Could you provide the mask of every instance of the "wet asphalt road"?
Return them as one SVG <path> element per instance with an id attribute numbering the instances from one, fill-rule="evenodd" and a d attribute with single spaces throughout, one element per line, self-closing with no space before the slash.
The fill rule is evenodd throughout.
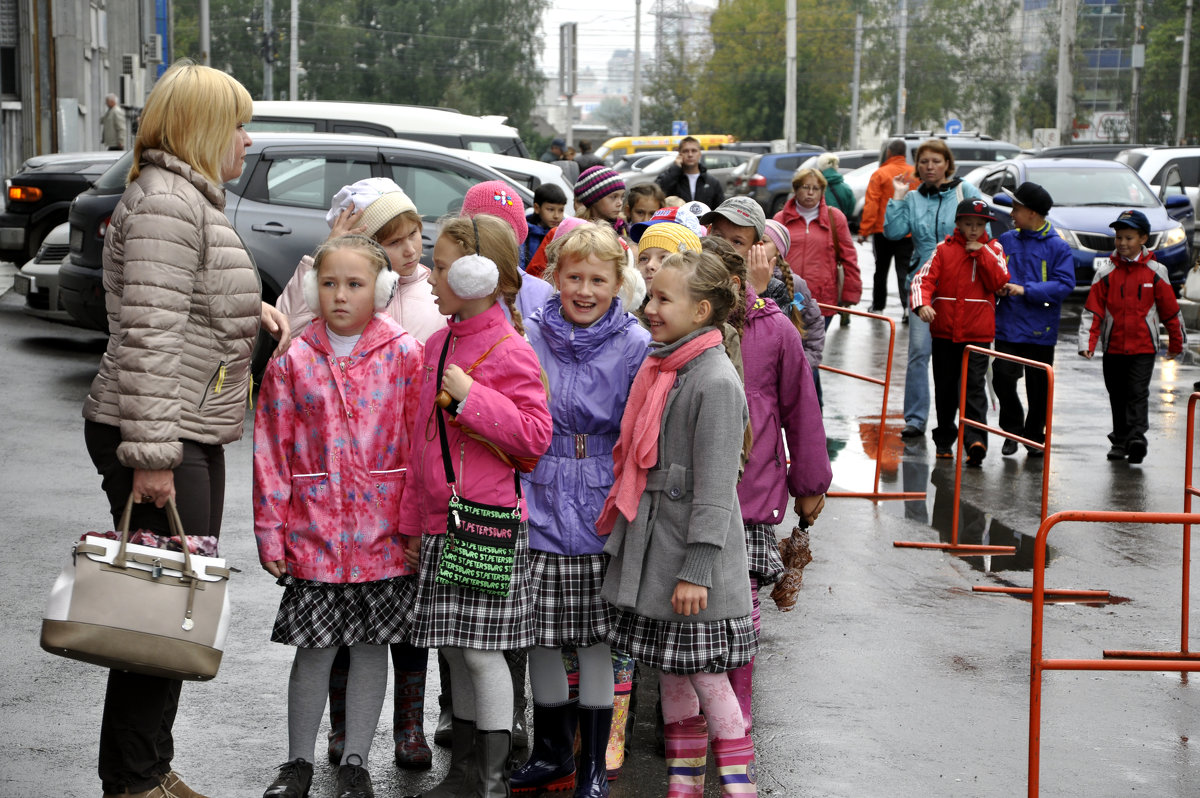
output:
<path id="1" fill-rule="evenodd" d="M 965 473 L 963 539 L 1016 537 L 1023 554 L 1015 558 L 958 558 L 935 552 L 895 549 L 892 540 L 935 540 L 948 535 L 954 462 L 934 461 L 931 441 L 901 444 L 899 419 L 889 417 L 883 450 L 884 490 L 928 490 L 924 503 L 832 499 L 812 535 L 814 554 L 796 610 L 780 614 L 763 591 L 764 627 L 755 696 L 760 793 L 779 796 L 1016 796 L 1027 792 L 1030 607 L 1019 599 L 971 593 L 972 585 L 1031 583 L 1027 551 L 1038 522 L 1041 464 L 1024 457 L 1001 458 L 997 440 L 982 469 Z M 6 409 L 0 459 L 0 598 L 5 620 L 0 668 L 0 798 L 37 795 L 100 796 L 94 761 L 105 672 L 45 654 L 36 644 L 43 601 L 73 539 L 87 529 L 108 526 L 98 480 L 83 449 L 80 407 L 104 344 L 103 336 L 26 317 L 15 294 L 0 296 L 0 407 Z M 286 683 L 292 650 L 268 642 L 279 590 L 258 567 L 251 533 L 249 424 L 246 439 L 227 448 L 229 474 L 222 550 L 243 572 L 234 583 L 234 622 L 221 674 L 211 683 L 186 685 L 177 727 L 176 768 L 212 798 L 258 797 L 286 752 Z M 1042 796 L 1192 796 L 1200 793 L 1200 694 L 1180 673 L 1048 673 L 1043 703 Z M 1150 455 L 1141 467 L 1105 462 L 1108 409 L 1098 361 L 1085 362 L 1073 353 L 1073 324 L 1066 323 L 1059 348 L 1050 509 L 1180 510 L 1182 495 L 1186 403 L 1200 369 L 1189 363 L 1157 366 L 1151 393 Z M 1058 605 L 1047 610 L 1046 654 L 1059 657 L 1096 657 L 1103 648 L 1169 648 L 1179 646 L 1179 528 L 1069 525 L 1055 532 L 1048 581 L 1054 587 L 1104 588 L 1129 601 L 1096 606 Z M 835 489 L 864 490 L 874 474 L 879 388 L 826 373 L 826 421 L 834 457 Z M 614 797 L 665 795 L 665 765 L 653 752 L 649 712 L 643 710 L 634 731 L 634 753 L 613 790 Z M 886 341 L 857 318 L 849 327 L 831 327 L 826 362 L 881 371 Z M 371 763 L 379 796 L 400 796 L 433 784 L 444 764 L 441 753 L 430 775 L 403 774 L 390 764 L 390 717 L 385 709 Z M 904 346 L 900 326 L 890 412 L 900 414 Z M 312 795 L 331 796 L 333 780 L 320 764 Z M 643 708 L 653 704 L 652 679 L 641 690 Z M 435 669 L 431 670 L 429 696 L 437 694 Z"/>

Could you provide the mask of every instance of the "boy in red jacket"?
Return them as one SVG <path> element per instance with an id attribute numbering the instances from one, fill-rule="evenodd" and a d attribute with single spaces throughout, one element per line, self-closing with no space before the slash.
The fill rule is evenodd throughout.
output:
<path id="1" fill-rule="evenodd" d="M 930 326 L 932 338 L 932 359 L 937 426 L 933 431 L 937 458 L 949 458 L 958 432 L 956 420 L 963 351 L 967 345 L 988 346 L 995 335 L 995 292 L 1006 284 L 1009 275 L 1001 245 L 987 236 L 987 222 L 995 220 L 986 203 L 978 199 L 965 199 L 956 207 L 956 231 L 937 246 L 931 259 L 921 267 L 911 283 L 911 308 Z M 969 357 L 966 380 L 965 418 L 986 423 L 987 405 L 985 386 L 988 357 L 973 352 Z M 973 426 L 964 432 L 969 466 L 979 467 L 987 452 L 987 433 Z"/>
<path id="2" fill-rule="evenodd" d="M 1184 340 L 1178 305 L 1165 269 L 1145 246 L 1151 229 L 1147 217 L 1138 210 L 1126 210 L 1109 226 L 1115 229 L 1115 249 L 1107 265 L 1097 269 L 1084 309 L 1084 317 L 1080 326 L 1079 354 L 1091 359 L 1099 342 L 1104 352 L 1103 371 L 1105 386 L 1109 394 L 1113 431 L 1107 436 L 1112 444 L 1106 459 L 1141 464 L 1147 452 L 1148 407 L 1149 387 L 1159 343 L 1158 329 L 1160 321 L 1166 326 L 1169 338 L 1168 352 L 1172 357 L 1182 352 Z"/>

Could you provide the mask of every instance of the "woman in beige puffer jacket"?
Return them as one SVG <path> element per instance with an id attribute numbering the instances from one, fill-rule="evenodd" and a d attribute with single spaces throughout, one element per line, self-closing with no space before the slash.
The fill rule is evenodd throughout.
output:
<path id="1" fill-rule="evenodd" d="M 225 195 L 222 183 L 241 174 L 253 100 L 234 78 L 210 68 L 180 61 L 162 76 L 146 101 L 135 146 L 130 182 L 107 230 L 103 260 L 110 342 L 83 408 L 87 449 L 100 474 L 116 524 L 131 493 L 136 501 L 130 527 L 170 535 L 164 504 L 174 498 L 186 531 L 208 553 L 215 551 L 222 516 L 225 478 L 223 444 L 240 439 L 250 386 L 250 358 L 260 323 L 287 339 L 286 319 L 261 301 L 261 287 L 253 262 L 223 212 Z M 171 731 L 182 682 L 114 670 L 109 675 L 101 732 L 99 769 L 105 795 L 190 798 L 197 795 L 171 770 Z"/>

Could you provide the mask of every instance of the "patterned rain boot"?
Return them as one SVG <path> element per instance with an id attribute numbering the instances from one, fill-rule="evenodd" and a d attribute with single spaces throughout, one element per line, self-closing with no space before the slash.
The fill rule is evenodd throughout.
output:
<path id="1" fill-rule="evenodd" d="M 329 762 L 335 766 L 340 765 L 344 752 L 346 733 L 346 690 L 349 667 L 349 648 L 342 646 L 339 651 L 331 668 L 329 680 L 329 719 L 330 727 L 327 754 Z"/>
<path id="2" fill-rule="evenodd" d="M 425 739 L 423 728 L 426 671 L 395 671 L 393 726 L 394 754 L 396 764 L 401 768 L 415 770 L 430 769 L 432 762 L 432 753 Z"/>
<path id="3" fill-rule="evenodd" d="M 712 743 L 713 754 L 720 777 L 722 798 L 744 798 L 744 796 L 757 796 L 755 759 L 753 741 L 747 736 L 741 739 L 729 740 L 715 739 Z"/>
<path id="4" fill-rule="evenodd" d="M 746 735 L 749 736 L 752 730 L 752 691 L 754 658 L 751 658 L 750 662 L 729 672 L 729 679 L 742 713 Z"/>
<path id="5" fill-rule="evenodd" d="M 708 742 L 706 721 L 701 714 L 678 722 L 664 725 L 666 756 L 668 771 L 668 789 L 667 798 L 699 798 L 704 795 L 705 772 Z"/>
<path id="6" fill-rule="evenodd" d="M 634 661 L 631 657 L 614 651 L 612 655 L 614 670 L 614 701 L 610 732 L 606 755 L 606 767 L 609 781 L 616 781 L 625 760 L 626 750 L 626 731 L 633 685 Z"/>
<path id="7" fill-rule="evenodd" d="M 579 707 L 579 724 L 581 743 L 581 753 L 579 761 L 574 798 L 608 798 L 610 793 L 606 765 L 606 750 L 609 739 L 613 711 L 611 707 L 597 708 Z"/>
<path id="8" fill-rule="evenodd" d="M 573 745 L 579 708 L 574 700 L 564 704 L 552 706 L 534 705 L 533 745 L 529 760 L 511 776 L 511 787 L 514 794 L 569 790 L 576 785 L 576 768 L 573 753 Z"/>

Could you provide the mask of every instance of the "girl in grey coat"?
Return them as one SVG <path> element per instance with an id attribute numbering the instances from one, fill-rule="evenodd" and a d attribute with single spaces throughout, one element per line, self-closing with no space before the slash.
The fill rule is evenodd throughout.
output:
<path id="1" fill-rule="evenodd" d="M 758 647 L 752 619 L 745 541 L 736 488 L 748 414 L 744 389 L 723 348 L 720 328 L 739 298 L 727 269 L 714 255 L 689 252 L 668 256 L 656 277 L 644 313 L 657 349 L 652 350 L 633 383 L 614 454 L 614 484 L 596 527 L 609 537 L 604 550 L 611 558 L 601 594 L 616 608 L 608 643 L 662 672 L 660 678 L 671 796 L 682 790 L 703 791 L 703 763 L 710 737 L 725 791 L 754 795 L 754 754 L 727 672 L 748 662 Z"/>

